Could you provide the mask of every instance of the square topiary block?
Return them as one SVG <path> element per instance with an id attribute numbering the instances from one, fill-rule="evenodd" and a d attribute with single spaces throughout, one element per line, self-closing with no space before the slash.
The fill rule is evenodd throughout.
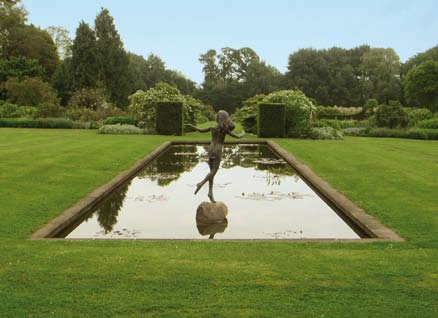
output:
<path id="1" fill-rule="evenodd" d="M 258 106 L 258 137 L 284 137 L 285 135 L 286 120 L 285 105 L 281 103 L 260 103 Z"/>
<path id="2" fill-rule="evenodd" d="M 167 135 L 183 135 L 184 120 L 184 116 L 183 105 L 181 102 L 157 102 L 156 117 L 156 130 L 158 134 Z"/>

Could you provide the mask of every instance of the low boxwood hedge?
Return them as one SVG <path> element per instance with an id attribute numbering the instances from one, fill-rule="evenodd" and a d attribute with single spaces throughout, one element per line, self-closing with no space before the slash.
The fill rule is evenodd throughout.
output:
<path id="1" fill-rule="evenodd" d="M 15 118 L 0 118 L 0 127 L 23 128 L 62 128 L 66 129 L 79 128 L 85 128 L 85 125 L 81 123 L 75 122 L 69 119 L 63 118 L 41 118 L 37 119 Z"/>

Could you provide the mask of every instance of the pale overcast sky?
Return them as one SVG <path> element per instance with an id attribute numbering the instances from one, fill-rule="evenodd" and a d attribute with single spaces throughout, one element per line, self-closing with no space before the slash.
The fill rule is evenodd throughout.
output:
<path id="1" fill-rule="evenodd" d="M 134 53 L 146 56 L 150 53 L 156 54 L 164 60 L 169 68 L 178 70 L 193 80 L 200 83 L 203 79 L 202 66 L 198 61 L 199 55 L 212 48 L 218 50 L 226 46 L 235 48 L 252 47 L 263 60 L 285 72 L 289 54 L 303 47 L 326 48 L 334 46 L 350 48 L 363 44 L 368 44 L 375 47 L 393 47 L 403 61 L 417 53 L 438 45 L 438 0 L 369 0 L 365 1 L 317 0 L 294 1 L 280 0 L 261 1 L 257 0 L 184 0 L 180 1 L 160 0 L 77 0 L 73 1 L 55 0 L 22 0 L 23 4 L 29 12 L 29 22 L 44 28 L 52 25 L 61 26 L 69 30 L 72 38 L 80 21 L 83 20 L 92 25 L 101 7 L 106 7 L 113 17 L 126 49 Z"/>

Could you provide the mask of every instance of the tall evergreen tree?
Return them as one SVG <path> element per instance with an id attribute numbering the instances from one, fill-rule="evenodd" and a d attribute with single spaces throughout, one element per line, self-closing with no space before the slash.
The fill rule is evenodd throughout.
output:
<path id="1" fill-rule="evenodd" d="M 88 24 L 82 21 L 76 31 L 76 36 L 73 42 L 72 49 L 72 57 L 69 66 L 71 74 L 72 86 L 73 90 L 84 88 L 96 87 L 99 76 L 99 70 L 96 39 L 95 34 Z"/>
<path id="2" fill-rule="evenodd" d="M 129 59 L 119 35 L 115 27 L 113 18 L 107 9 L 102 8 L 101 12 L 96 16 L 95 23 L 95 28 L 97 43 L 97 47 L 101 80 L 112 102 L 119 106 L 124 107 L 128 104 L 127 96 L 131 93 L 129 74 Z"/>

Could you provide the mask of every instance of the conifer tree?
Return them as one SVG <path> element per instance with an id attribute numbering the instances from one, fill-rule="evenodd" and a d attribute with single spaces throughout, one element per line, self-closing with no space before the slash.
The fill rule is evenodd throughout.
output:
<path id="1" fill-rule="evenodd" d="M 129 76 L 129 59 L 119 35 L 115 27 L 113 18 L 107 9 L 103 8 L 97 16 L 95 20 L 95 27 L 100 73 L 99 71 L 100 78 L 111 101 L 120 107 L 125 107 L 128 102 L 127 96 L 131 93 L 129 85 L 130 81 Z"/>
<path id="2" fill-rule="evenodd" d="M 99 77 L 99 70 L 97 49 L 95 33 L 88 24 L 82 21 L 76 31 L 76 36 L 73 42 L 72 51 L 72 56 L 70 66 L 72 85 L 73 89 L 76 90 L 82 88 L 89 88 L 96 87 Z"/>

